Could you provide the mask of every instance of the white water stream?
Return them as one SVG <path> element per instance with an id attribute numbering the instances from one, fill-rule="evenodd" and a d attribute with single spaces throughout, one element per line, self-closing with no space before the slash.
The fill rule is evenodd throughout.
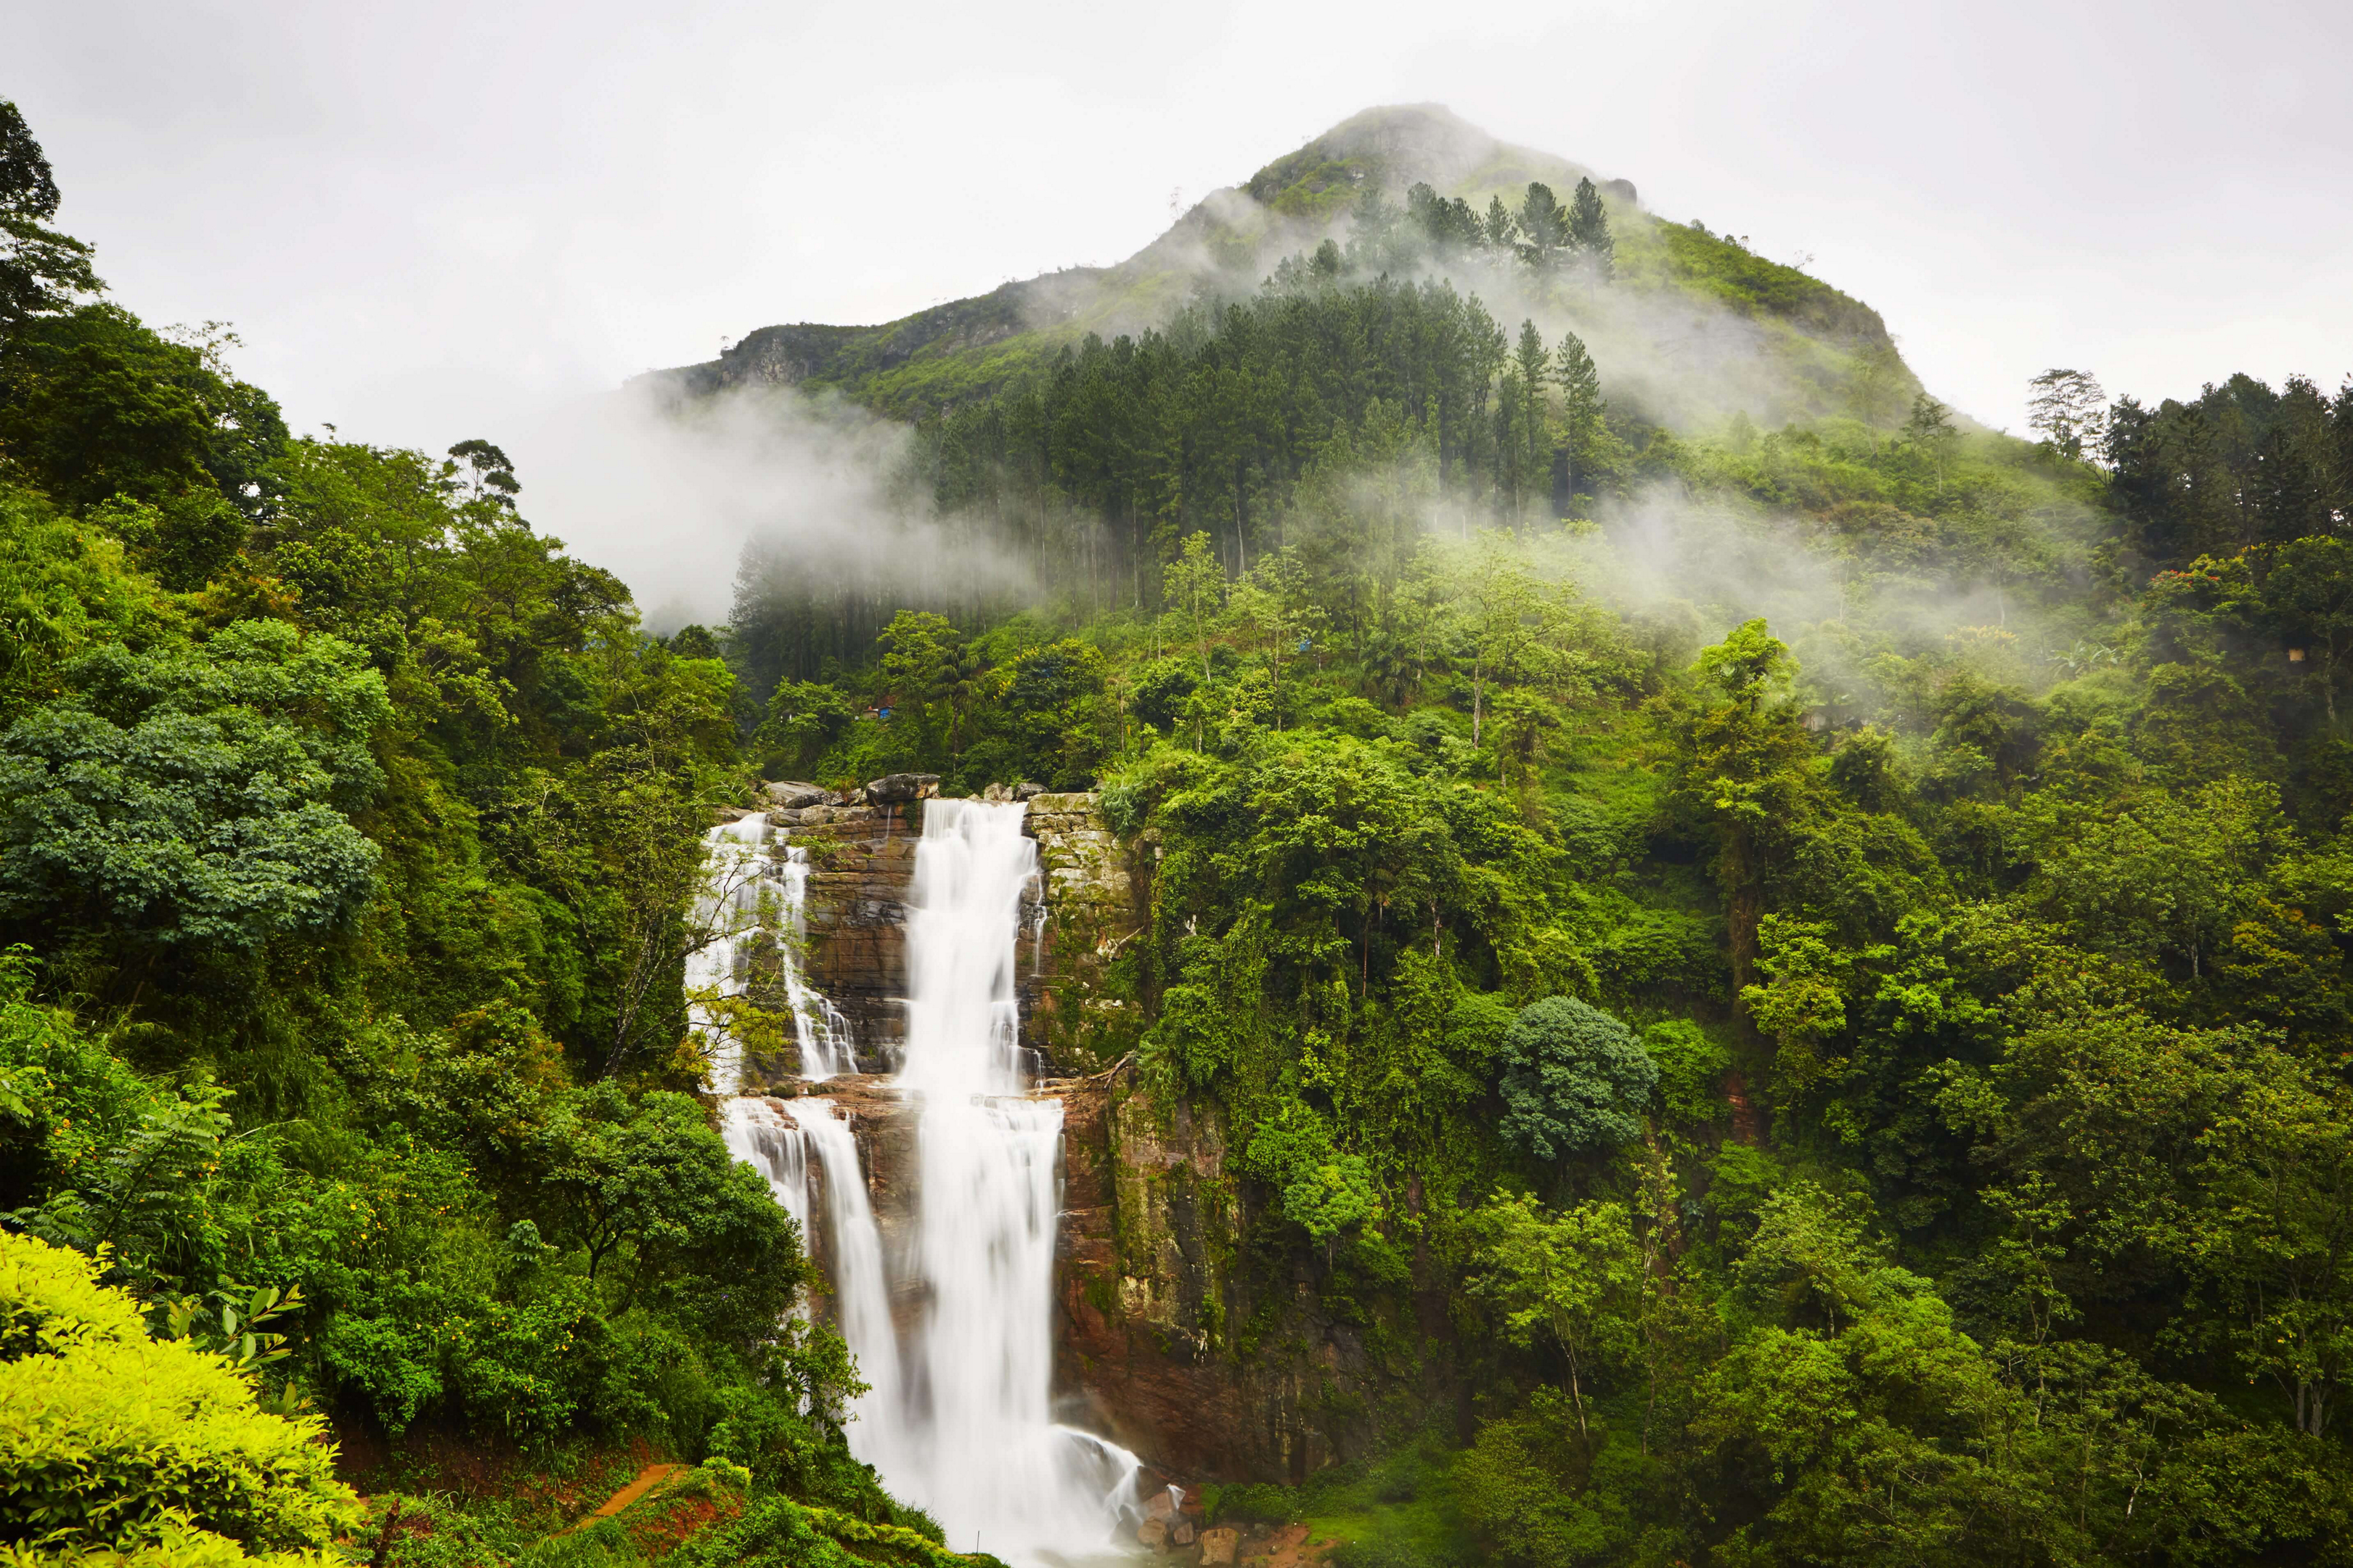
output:
<path id="1" fill-rule="evenodd" d="M 1096 1436 L 1054 1423 L 1050 1408 L 1062 1108 L 1057 1100 L 1026 1098 L 1015 982 L 1022 907 L 1037 879 L 1036 845 L 1022 834 L 1023 807 L 964 801 L 928 801 L 905 919 L 908 1037 L 895 1087 L 913 1101 L 919 1118 L 913 1222 L 894 1269 L 888 1268 L 849 1128 L 828 1100 L 728 1102 L 722 1123 L 732 1150 L 766 1174 L 781 1203 L 798 1217 L 832 1285 L 835 1320 L 871 1388 L 856 1403 L 849 1444 L 899 1497 L 925 1509 L 945 1527 L 952 1548 L 980 1548 L 1018 1563 L 1097 1557 L 1136 1508 L 1136 1458 Z M 825 1202 L 822 1223 L 812 1227 L 808 1174 L 814 1155 Z M 893 1278 L 911 1307 L 902 1325 L 892 1315 Z M 719 829 L 712 836 L 714 872 L 730 853 Z M 832 1016 L 813 992 L 812 1016 Z"/>
<path id="2" fill-rule="evenodd" d="M 782 985 L 794 1023 L 804 1078 L 821 1080 L 857 1070 L 849 1022 L 803 976 L 799 960 L 806 939 L 805 909 L 809 869 L 806 849 L 786 847 L 780 861 L 767 853 L 768 818 L 754 813 L 705 833 L 704 886 L 693 911 L 693 921 L 710 938 L 685 959 L 684 983 L 690 995 L 731 999 L 744 993 L 749 947 L 763 936 L 777 944 Z M 711 1044 L 710 1086 L 714 1093 L 732 1096 L 741 1085 L 742 1047 L 726 1027 L 725 1006 L 700 999 L 690 1004 L 691 1026 Z"/>

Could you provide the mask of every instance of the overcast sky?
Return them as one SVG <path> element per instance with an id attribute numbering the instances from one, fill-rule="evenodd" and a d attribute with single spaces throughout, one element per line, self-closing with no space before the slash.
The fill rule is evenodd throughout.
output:
<path id="1" fill-rule="evenodd" d="M 1983 421 L 2019 427 L 2026 378 L 2052 364 L 2093 369 L 2113 393 L 2177 395 L 2242 368 L 2273 380 L 2300 371 L 2333 388 L 2353 366 L 2353 5 L 2250 3 L 1672 4 L 1319 5 L 738 4 L 723 0 L 295 4 L 290 0 L 9 0 L 0 78 L 47 148 L 66 195 L 62 225 L 93 242 L 117 299 L 156 323 L 228 319 L 245 338 L 239 369 L 280 395 L 297 427 L 433 448 L 528 424 L 533 410 L 650 367 L 700 360 L 754 327 L 784 321 L 874 322 L 1057 266 L 1119 259 L 1166 226 L 1176 192 L 1189 204 L 1368 104 L 1437 100 L 1496 133 L 1633 180 L 1653 211 L 1737 234 L 1877 306 L 1929 387 Z"/>

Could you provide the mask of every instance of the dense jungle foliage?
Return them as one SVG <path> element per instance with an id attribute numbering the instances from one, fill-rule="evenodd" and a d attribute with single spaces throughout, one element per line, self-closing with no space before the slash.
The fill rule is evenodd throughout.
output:
<path id="1" fill-rule="evenodd" d="M 847 1451 L 840 1426 L 855 1377 L 836 1335 L 786 1313 L 807 1277 L 797 1234 L 762 1180 L 731 1160 L 702 1103 L 681 978 L 710 804 L 744 793 L 726 667 L 647 638 L 621 584 L 527 525 L 504 455 L 473 440 L 446 458 L 290 436 L 272 399 L 227 372 L 219 336 L 154 330 L 94 293 L 87 250 L 44 227 L 58 202 L 46 161 L 14 108 L 0 102 L 8 249 L 0 255 L 0 1551 L 138 1552 L 179 1563 L 321 1549 L 357 1517 L 309 1435 L 324 1419 L 363 1453 L 406 1436 L 523 1453 L 634 1439 L 738 1466 L 753 1493 L 863 1531 L 913 1526 Z M 424 1535 L 397 1560 L 484 1561 Z"/>
<path id="2" fill-rule="evenodd" d="M 327 1551 L 356 1504 L 301 1452 L 320 1423 L 390 1463 L 438 1441 L 564 1466 L 633 1437 L 703 1461 L 685 1561 L 944 1562 L 933 1530 L 849 1458 L 839 1423 L 855 1374 L 833 1334 L 784 1312 L 807 1274 L 791 1223 L 712 1131 L 681 993 L 701 827 L 758 775 L 841 783 L 923 768 L 957 794 L 1011 780 L 1092 788 L 1149 871 L 1147 925 L 1115 969 L 1145 1082 L 1221 1111 L 1258 1218 L 1237 1267 L 1312 1284 L 1316 1310 L 1359 1335 L 1399 1396 L 1319 1407 L 1339 1466 L 1212 1491 L 1220 1517 L 1315 1520 L 1357 1564 L 2322 1563 L 2353 1551 L 2353 1478 L 2338 1410 L 2353 1342 L 2353 1110 L 2347 1080 L 2353 759 L 2336 710 L 2353 613 L 2353 394 L 2238 379 L 2150 409 L 2059 372 L 2039 384 L 2039 444 L 1962 427 L 1830 292 L 1698 230 L 1671 230 L 1760 321 L 1804 316 L 1826 335 L 1757 340 L 1820 374 L 1825 405 L 1783 425 L 1673 426 L 1609 383 L 1581 337 L 1500 323 L 1471 289 L 1385 279 L 1396 243 L 1563 291 L 1606 289 L 1641 263 L 1571 197 L 1473 215 L 1429 192 L 1280 270 L 1261 294 L 1068 354 L 926 420 L 913 453 L 943 512 L 1037 566 L 1042 592 L 1019 612 L 794 582 L 788 558 L 751 553 L 730 626 L 647 636 L 621 586 L 524 522 L 513 466 L 487 441 L 423 455 L 294 437 L 213 332 L 160 331 L 103 301 L 23 122 L 0 108 L 0 1549 L 213 1563 Z M 354 1538 L 393 1562 L 638 1561 L 618 1535 L 540 1544 L 529 1514 L 409 1496 L 421 1534 L 370 1513 Z M 107 1425 L 94 1387 L 123 1366 L 187 1384 L 200 1430 Z M 1215 1354 L 1279 1353 L 1272 1316 L 1197 1325 Z"/>

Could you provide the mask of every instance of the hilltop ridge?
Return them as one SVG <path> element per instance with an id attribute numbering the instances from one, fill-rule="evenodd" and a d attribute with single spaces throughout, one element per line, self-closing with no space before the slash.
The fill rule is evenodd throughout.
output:
<path id="1" fill-rule="evenodd" d="M 1570 313 L 1592 339 L 1606 378 L 1623 381 L 1693 355 L 1713 367 L 1725 354 L 1782 358 L 1765 391 L 1725 377 L 1728 390 L 1697 412 L 1713 418 L 1738 405 L 1756 416 L 1820 411 L 1840 401 L 1848 359 L 1859 353 L 1893 360 L 1902 382 L 1912 384 L 1876 311 L 1825 282 L 1752 254 L 1733 238 L 1659 218 L 1641 206 L 1636 184 L 1557 155 L 1504 142 L 1438 104 L 1368 108 L 1264 165 L 1241 183 L 1208 193 L 1145 247 L 1113 266 L 1060 269 L 875 325 L 799 322 L 758 327 L 712 361 L 644 374 L 632 385 L 682 402 L 744 387 L 830 387 L 893 417 L 921 417 L 997 390 L 1047 354 L 1094 333 L 1108 338 L 1154 328 L 1193 300 L 1243 298 L 1257 289 L 1278 262 L 1341 232 L 1366 190 L 1398 202 L 1418 182 L 1481 211 L 1493 199 L 1517 205 L 1531 182 L 1543 182 L 1565 199 L 1581 179 L 1594 179 L 1619 243 L 1617 301 L 1586 300 Z"/>

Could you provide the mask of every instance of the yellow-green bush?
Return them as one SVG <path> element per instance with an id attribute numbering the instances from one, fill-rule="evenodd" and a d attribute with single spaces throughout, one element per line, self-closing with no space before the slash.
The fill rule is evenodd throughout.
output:
<path id="1" fill-rule="evenodd" d="M 148 1337 L 136 1305 L 124 1291 L 99 1285 L 93 1260 L 30 1237 L 0 1232 L 0 1545 L 50 1553 L 119 1552 L 139 1562 L 234 1562 L 243 1554 L 200 1533 L 267 1552 L 322 1547 L 358 1518 L 358 1500 L 332 1473 L 333 1452 L 317 1418 L 285 1419 L 259 1410 L 251 1386 L 219 1355 Z"/>

